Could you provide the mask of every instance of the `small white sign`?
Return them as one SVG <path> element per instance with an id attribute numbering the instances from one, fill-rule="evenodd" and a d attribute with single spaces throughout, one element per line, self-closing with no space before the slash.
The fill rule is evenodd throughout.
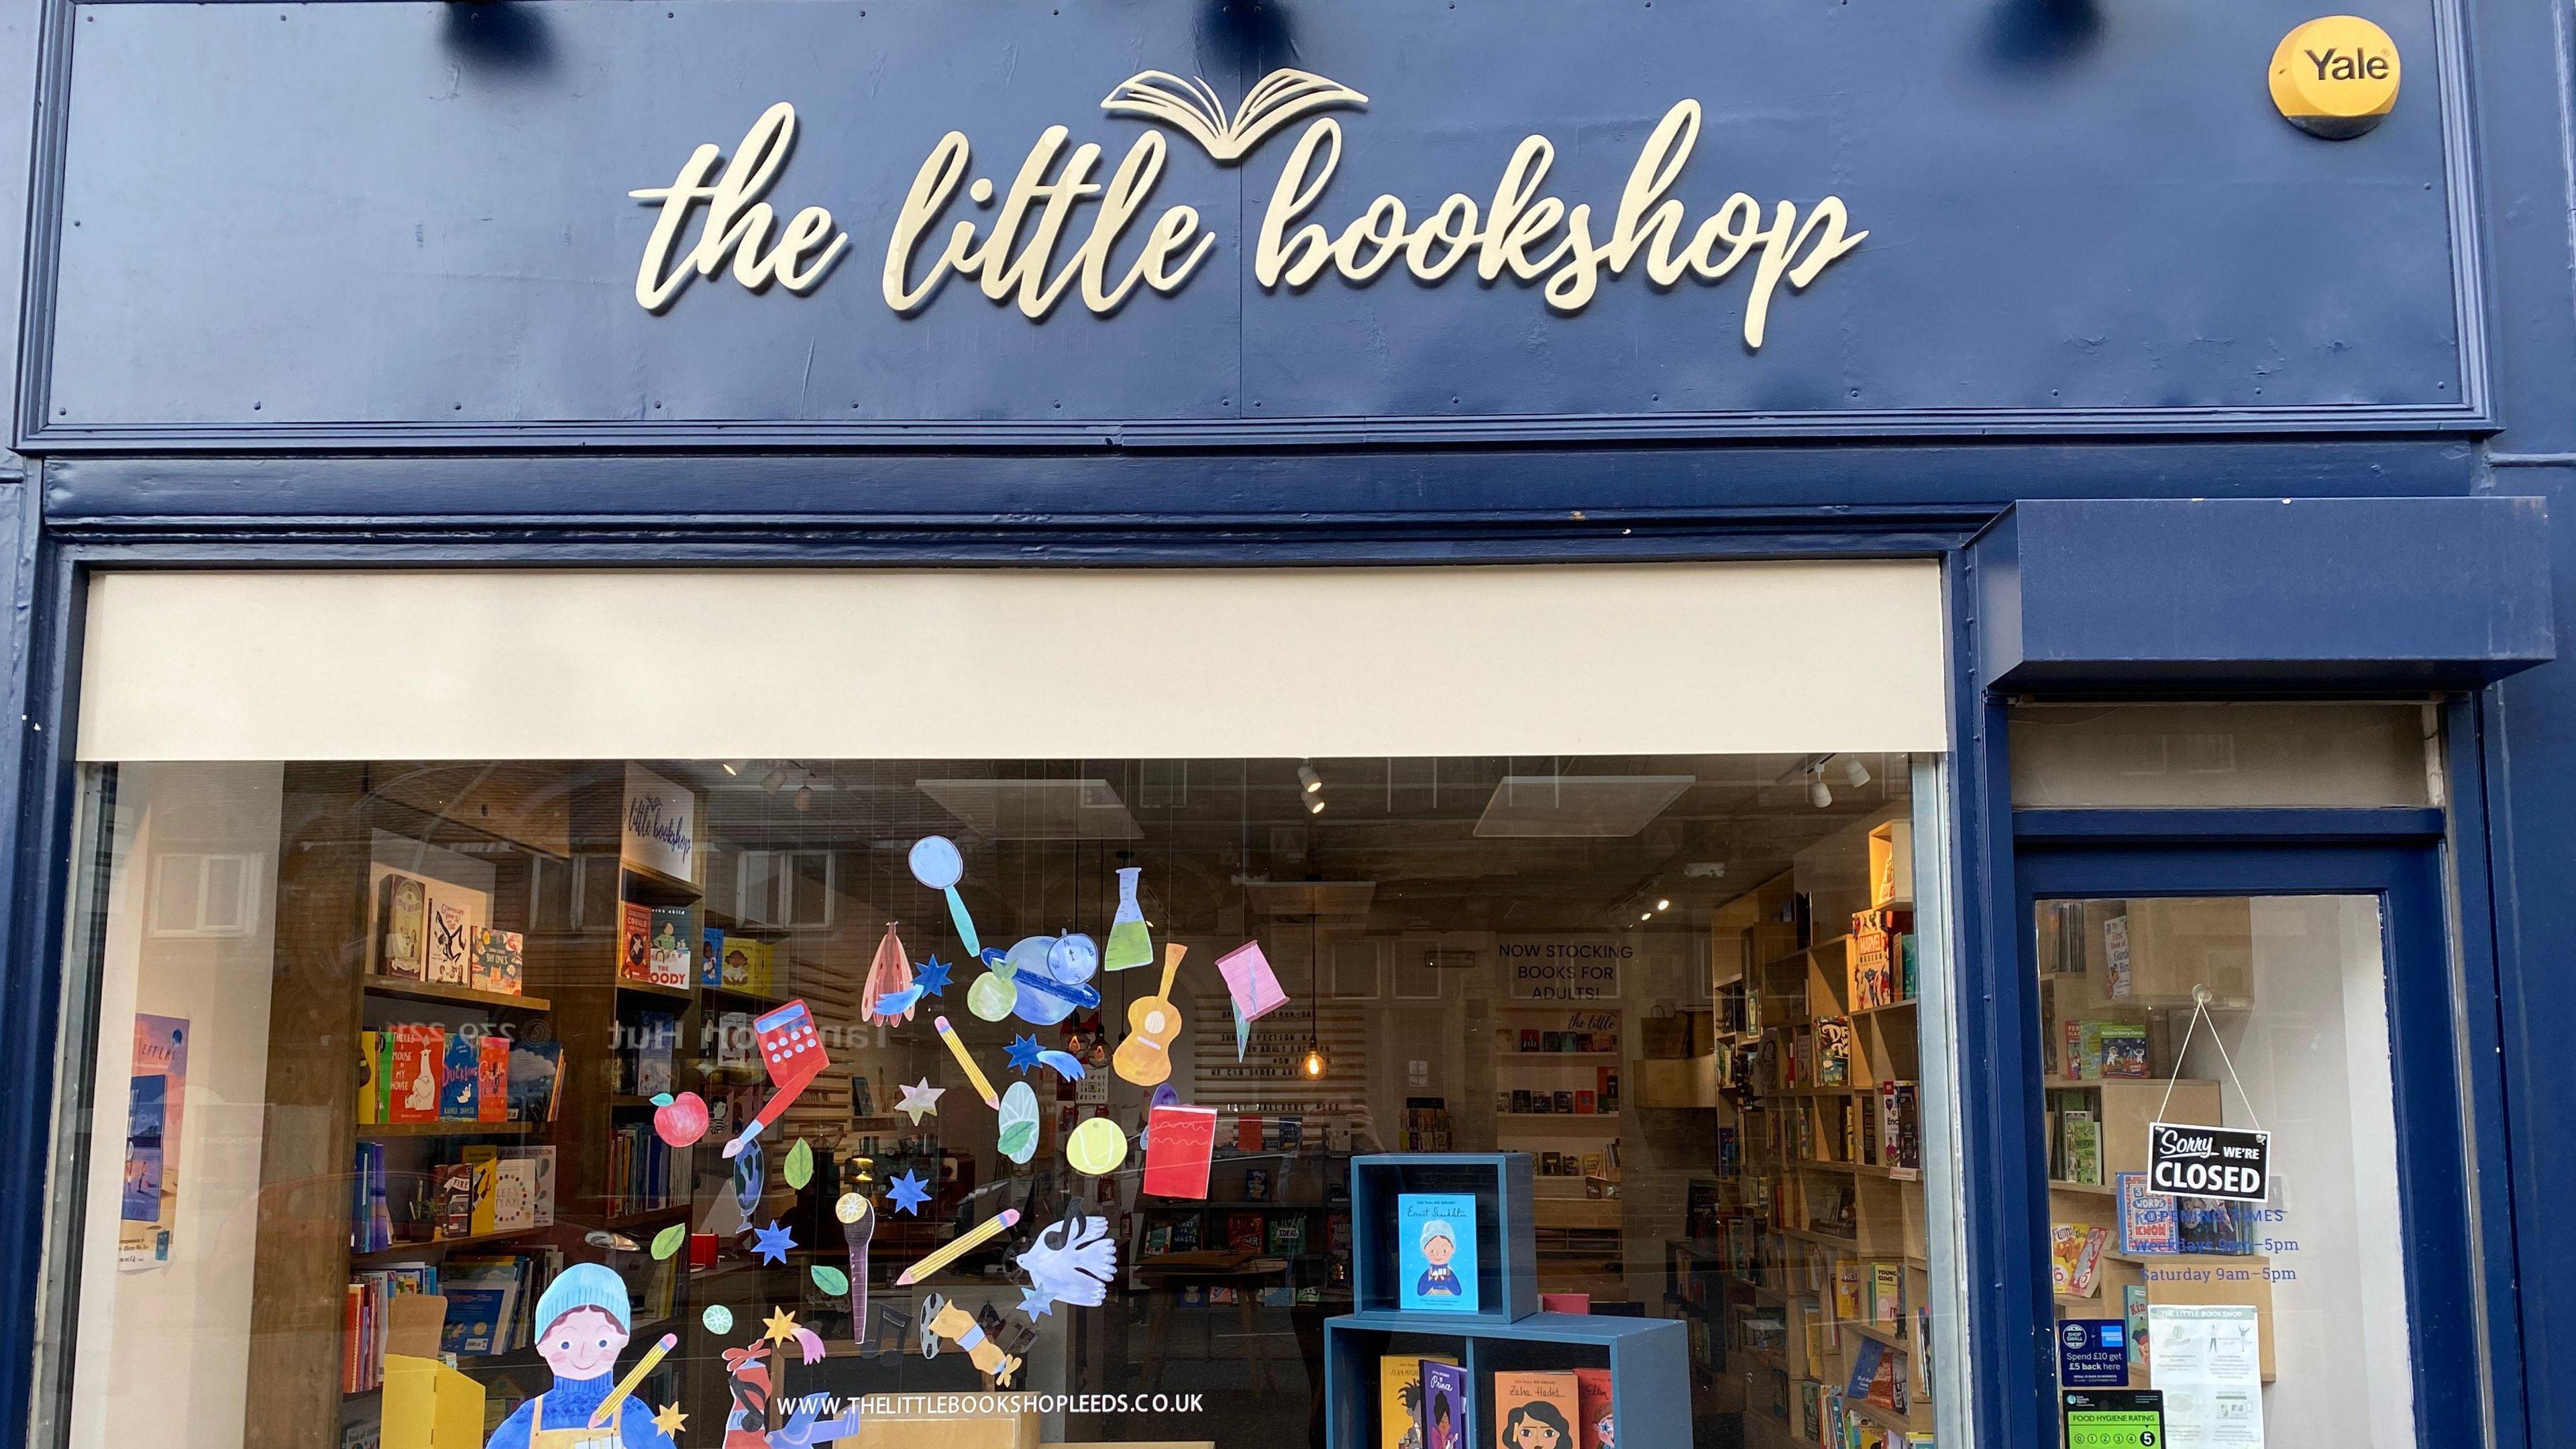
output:
<path id="1" fill-rule="evenodd" d="M 622 815 L 621 856 L 626 862 L 681 881 L 695 881 L 696 816 L 694 792 L 631 763 L 627 769 Z"/>

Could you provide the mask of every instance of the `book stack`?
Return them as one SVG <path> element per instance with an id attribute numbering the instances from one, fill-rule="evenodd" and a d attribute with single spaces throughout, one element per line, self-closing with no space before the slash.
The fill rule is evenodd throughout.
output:
<path id="1" fill-rule="evenodd" d="M 492 1356 L 529 1346 L 540 1326 L 532 1322 L 536 1300 L 564 1265 L 560 1250 L 550 1249 L 503 1256 L 449 1258 L 442 1273 L 440 1290 L 448 1304 L 440 1351 L 466 1357 Z"/>
<path id="2" fill-rule="evenodd" d="M 609 1134 L 607 1166 L 608 1211 L 612 1218 L 661 1210 L 677 1202 L 673 1150 L 661 1140 L 648 1123 L 632 1123 L 616 1128 Z"/>
<path id="3" fill-rule="evenodd" d="M 1914 998 L 1910 967 L 1912 952 L 1912 911 L 1904 908 L 1880 907 L 1855 913 L 1852 919 L 1853 948 L 1849 958 L 1848 979 L 1849 1005 L 1855 1010 L 1886 1006 Z"/>

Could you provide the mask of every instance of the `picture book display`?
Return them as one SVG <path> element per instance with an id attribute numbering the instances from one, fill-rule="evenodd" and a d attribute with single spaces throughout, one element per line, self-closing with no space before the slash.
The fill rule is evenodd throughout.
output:
<path id="1" fill-rule="evenodd" d="M 1378 1449 L 1427 1449 L 1425 1389 L 1423 1373 L 1426 1364 L 1454 1365 L 1454 1360 L 1410 1355 L 1391 1355 L 1380 1358 L 1380 1401 Z"/>
<path id="2" fill-rule="evenodd" d="M 1422 1369 L 1424 1449 L 1467 1449 L 1468 1406 L 1470 1386 L 1467 1370 L 1462 1366 L 1435 1360 L 1424 1360 Z"/>
<path id="3" fill-rule="evenodd" d="M 1493 1376 L 1493 1420 L 1495 1424 L 1494 1449 L 1580 1449 L 1576 1426 L 1581 1416 L 1580 1385 L 1573 1371 L 1503 1371 Z"/>
<path id="4" fill-rule="evenodd" d="M 1599 1368 L 1579 1368 L 1574 1371 L 1577 1381 L 1580 1411 L 1580 1418 L 1577 1425 L 1579 1449 L 1615 1449 L 1616 1437 L 1613 1403 L 1613 1383 L 1610 1371 Z"/>
<path id="5" fill-rule="evenodd" d="M 1399 1259 L 1399 1307 L 1408 1312 L 1476 1313 L 1480 1310 L 1476 1240 L 1477 1202 L 1471 1194 L 1398 1194 L 1396 1224 Z"/>
<path id="6" fill-rule="evenodd" d="M 690 983 L 691 963 L 701 942 L 692 923 L 692 912 L 687 908 L 654 908 L 650 914 L 650 937 L 648 945 L 648 977 L 654 984 L 684 989 Z"/>
<path id="7" fill-rule="evenodd" d="M 524 937 L 522 933 L 486 928 L 477 932 L 478 940 L 470 983 L 475 989 L 510 995 L 523 994 Z"/>
<path id="8" fill-rule="evenodd" d="M 425 979 L 433 984 L 467 987 L 471 982 L 476 930 L 468 898 L 462 895 L 447 895 L 434 888 L 429 893 Z"/>
<path id="9" fill-rule="evenodd" d="M 423 978 L 427 929 L 427 896 L 425 883 L 416 877 L 396 873 L 387 875 L 379 885 L 377 970 L 381 975 L 415 980 Z"/>

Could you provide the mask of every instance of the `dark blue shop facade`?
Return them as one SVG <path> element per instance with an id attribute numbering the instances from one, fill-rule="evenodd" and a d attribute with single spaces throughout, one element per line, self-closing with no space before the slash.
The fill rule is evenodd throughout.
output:
<path id="1" fill-rule="evenodd" d="M 848 720 L 849 746 L 762 717 L 829 717 L 830 692 L 723 681 L 724 658 L 675 657 L 665 689 L 732 695 L 738 748 L 513 725 L 515 681 L 462 704 L 311 688 L 346 665 L 275 622 L 421 584 L 388 608 L 445 609 L 485 580 L 571 581 L 497 598 L 538 638 L 581 627 L 580 581 L 687 581 L 739 630 L 822 671 L 900 653 L 918 627 L 969 658 L 887 669 L 869 713 L 953 716 L 970 759 L 1708 756 L 1766 760 L 1764 810 L 1912 780 L 1908 930 L 1943 998 L 1876 1077 L 1922 1089 L 1922 1164 L 1801 1149 L 1786 1117 L 1835 1088 L 1774 1066 L 1760 1012 L 1730 1017 L 1774 959 L 1820 960 L 1824 894 L 1746 916 L 1747 965 L 1708 951 L 1696 984 L 1623 1007 L 1635 1046 L 1673 1016 L 1738 1040 L 1628 1064 L 1624 1271 L 1594 1286 L 1594 1318 L 1680 1323 L 1672 1368 L 1604 1356 L 1633 1443 L 1818 1442 L 1819 1414 L 1905 1442 L 2060 1442 L 2062 1320 L 2156 1321 L 2120 1392 L 2159 1391 L 2174 1443 L 2540 1446 L 2576 1440 L 2576 1090 L 2549 1062 L 2575 1012 L 2576 680 L 2557 639 L 2576 582 L 2576 243 L 2564 15 L 2539 7 L 2391 0 L 2367 18 L 2403 58 L 2384 121 L 2347 140 L 2292 126 L 2266 92 L 2299 6 L 1990 0 L 1964 7 L 1507 0 L 45 3 L 5 34 L 27 177 L 14 385 L 1 1416 L 31 1446 L 117 1435 L 148 1352 L 125 1337 L 156 1272 L 190 1273 L 202 1341 L 240 1341 L 230 1397 L 196 1401 L 190 1443 L 483 1442 L 354 1416 L 262 1419 L 280 1384 L 340 1354 L 342 1271 L 401 1260 L 333 1229 L 320 1358 L 271 1355 L 312 1318 L 264 1235 L 279 1186 L 365 1157 L 368 1118 L 287 1165 L 291 1085 L 337 1063 L 281 1007 L 247 1087 L 184 1085 L 266 1118 L 269 1146 L 187 1141 L 201 1173 L 246 1152 L 252 1204 L 178 1249 L 257 1261 L 237 1324 L 215 1271 L 94 1252 L 83 1209 L 137 1131 L 96 1048 L 132 1009 L 112 981 L 123 851 L 170 860 L 116 822 L 140 762 L 285 760 L 285 829 L 249 899 L 278 991 L 305 990 L 316 959 L 380 948 L 361 869 L 351 941 L 291 921 L 315 837 L 288 839 L 335 761 L 692 758 L 833 805 L 866 772 L 813 762 L 942 753 Z M 1253 717 L 1363 719 L 1391 705 L 1360 684 L 1420 643 L 1342 633 L 1333 590 L 1410 577 L 1528 578 L 1533 618 L 1599 607 L 1653 646 L 1604 640 L 1616 669 L 1685 680 L 1596 698 L 1597 736 L 1484 727 L 1511 692 L 1552 693 L 1544 659 L 1493 640 L 1520 673 L 1452 706 L 1455 750 L 1323 728 L 1311 746 Z M 920 599 L 802 602 L 874 580 L 1137 580 L 1133 605 L 1259 621 L 1231 639 L 1293 681 L 1317 654 L 1350 657 L 1309 704 L 1168 696 L 1188 619 L 1140 625 L 1130 723 L 978 673 L 1002 641 Z M 2203 1078 L 2226 1127 L 2264 1126 L 2304 1245 L 2239 1240 L 2208 1263 L 2293 1275 L 2254 1292 L 2176 1291 L 2124 1236 L 2116 1134 L 2151 1121 Z M 1313 1442 L 1382 1440 L 1377 1353 L 1446 1353 L 1437 1322 L 1356 1296 L 1240 1319 L 1311 1354 Z M 1693 671 L 1742 667 L 1744 694 L 1833 675 L 1939 737 L 1715 727 L 1706 747 L 1621 716 L 1694 710 Z M 2284 901 L 2364 901 L 2330 1104 L 2308 1098 Z M 2252 920 L 2252 986 L 2121 1010 L 2163 910 L 2230 900 Z M 1113 1320 L 1020 1319 L 1070 1365 L 1055 1390 L 1142 1393 Z M 1308 1413 L 1228 1424 L 1045 1419 L 1050 1442 L 1290 1443 Z M 1490 1436 L 1496 1373 L 1554 1368 L 1548 1314 L 1464 1348 L 1467 1424 Z M 1815 627 L 1754 614 L 1843 595 L 1835 569 L 1919 569 L 1922 603 Z M 1836 1310 L 1837 1216 L 1857 1197 L 1863 1261 L 1901 1282 L 1900 1316 Z M 1443 649 L 1539 627 L 1484 592 L 1382 615 L 1447 621 Z M 1709 580 L 1704 613 L 1633 612 L 1563 576 Z M 2134 1106 L 2068 984 L 2117 973 L 2102 1020 L 2140 1029 Z M 706 1442 L 728 1415 L 717 1336 L 671 1398 Z M 385 649 L 469 652 L 510 623 L 417 615 Z M 1687 1107 L 1634 1100 L 1661 1060 L 1708 1060 L 1724 1083 Z M 1742 1227 L 1643 1229 L 1669 1174 L 1678 1222 L 1685 1178 Z M 1601 898 L 1653 926 L 1690 846 Z M 1917 1185 L 1901 1243 L 1866 1247 L 1873 1191 Z M 1792 1016 L 1893 1035 L 1882 1008 L 1806 996 Z M 2209 1322 L 2259 1326 L 2262 1370 L 2184 1336 Z M 875 910 L 863 851 L 826 874 L 853 916 Z M 1305 1049 L 1337 1051 L 1320 946 Z M 424 719 L 442 709 L 502 721 L 443 750 Z M 586 795 L 529 879 L 578 858 Z M 2369 1407 L 2329 1435 L 2301 1404 L 2347 1394 Z M 2087 1251 L 2103 1286 L 2052 1276 L 2052 1245 Z M 1465 1065 L 1443 1112 L 1513 1082 Z M 602 1124 L 643 1123 L 637 1086 L 603 1094 Z M 711 841 L 739 806 L 690 786 Z M 1062 704 L 1062 748 L 1012 749 Z"/>

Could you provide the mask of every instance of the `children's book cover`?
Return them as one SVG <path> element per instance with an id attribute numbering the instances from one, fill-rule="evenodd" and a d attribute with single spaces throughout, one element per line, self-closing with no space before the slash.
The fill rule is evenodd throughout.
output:
<path id="1" fill-rule="evenodd" d="M 386 976 L 414 979 L 422 978 L 426 929 L 426 891 L 421 879 L 397 873 L 386 876 L 381 883 L 378 928 L 379 953 L 377 971 Z"/>
<path id="2" fill-rule="evenodd" d="M 1580 1392 L 1575 1374 L 1570 1371 L 1507 1371 L 1495 1373 L 1493 1412 L 1496 1424 L 1496 1449 L 1578 1449 L 1579 1442 L 1574 1425 L 1580 1417 Z"/>
<path id="3" fill-rule="evenodd" d="M 1475 1313 L 1480 1307 L 1476 1242 L 1476 1200 L 1469 1194 L 1398 1194 L 1399 1306 L 1404 1311 Z"/>
<path id="4" fill-rule="evenodd" d="M 439 1118 L 452 1121 L 479 1121 L 480 1079 L 478 1037 L 459 1032 L 448 1037 L 444 1045 L 443 1070 L 441 1076 Z"/>
<path id="5" fill-rule="evenodd" d="M 425 978 L 433 984 L 469 986 L 472 968 L 473 924 L 467 899 L 432 893 L 429 900 Z"/>
<path id="6" fill-rule="evenodd" d="M 648 965 L 651 979 L 655 984 L 685 989 L 690 983 L 690 966 L 700 942 L 692 928 L 691 913 L 687 907 L 652 909 Z"/>
<path id="7" fill-rule="evenodd" d="M 650 907 L 641 903 L 629 901 L 620 903 L 620 948 L 618 960 L 618 973 L 621 980 L 649 984 L 653 981 L 651 965 L 652 912 Z"/>
<path id="8" fill-rule="evenodd" d="M 1610 1372 L 1607 1368 L 1579 1368 L 1574 1371 L 1577 1381 L 1580 1416 L 1578 1424 L 1579 1449 L 1615 1449 L 1616 1439 L 1613 1411 L 1613 1384 Z"/>
<path id="9" fill-rule="evenodd" d="M 1447 1358 L 1428 1359 L 1410 1355 L 1389 1355 L 1380 1358 L 1380 1429 L 1377 1449 L 1429 1449 L 1425 1436 L 1423 1367 L 1427 1363 L 1451 1363 Z"/>
<path id="10" fill-rule="evenodd" d="M 509 1090 L 511 1043 L 508 1038 L 492 1034 L 476 1038 L 478 1082 L 477 1120 L 482 1123 L 498 1124 L 509 1121 Z"/>
<path id="11" fill-rule="evenodd" d="M 1461 1366 L 1426 1359 L 1421 1369 L 1424 1404 L 1424 1449 L 1467 1449 L 1467 1410 L 1469 1389 L 1467 1371 Z"/>
<path id="12" fill-rule="evenodd" d="M 724 985 L 724 959 L 726 954 L 725 935 L 721 927 L 705 926 L 702 932 L 699 975 L 699 985 L 707 987 L 720 987 Z"/>
<path id="13" fill-rule="evenodd" d="M 510 995 L 523 994 L 524 937 L 521 933 L 487 928 L 478 932 L 478 948 L 474 967 L 472 984 L 478 989 Z"/>
<path id="14" fill-rule="evenodd" d="M 446 1046 L 444 1030 L 434 1024 L 404 1023 L 392 1027 L 395 1037 L 387 1120 L 395 1125 L 438 1121 L 442 1065 Z"/>

